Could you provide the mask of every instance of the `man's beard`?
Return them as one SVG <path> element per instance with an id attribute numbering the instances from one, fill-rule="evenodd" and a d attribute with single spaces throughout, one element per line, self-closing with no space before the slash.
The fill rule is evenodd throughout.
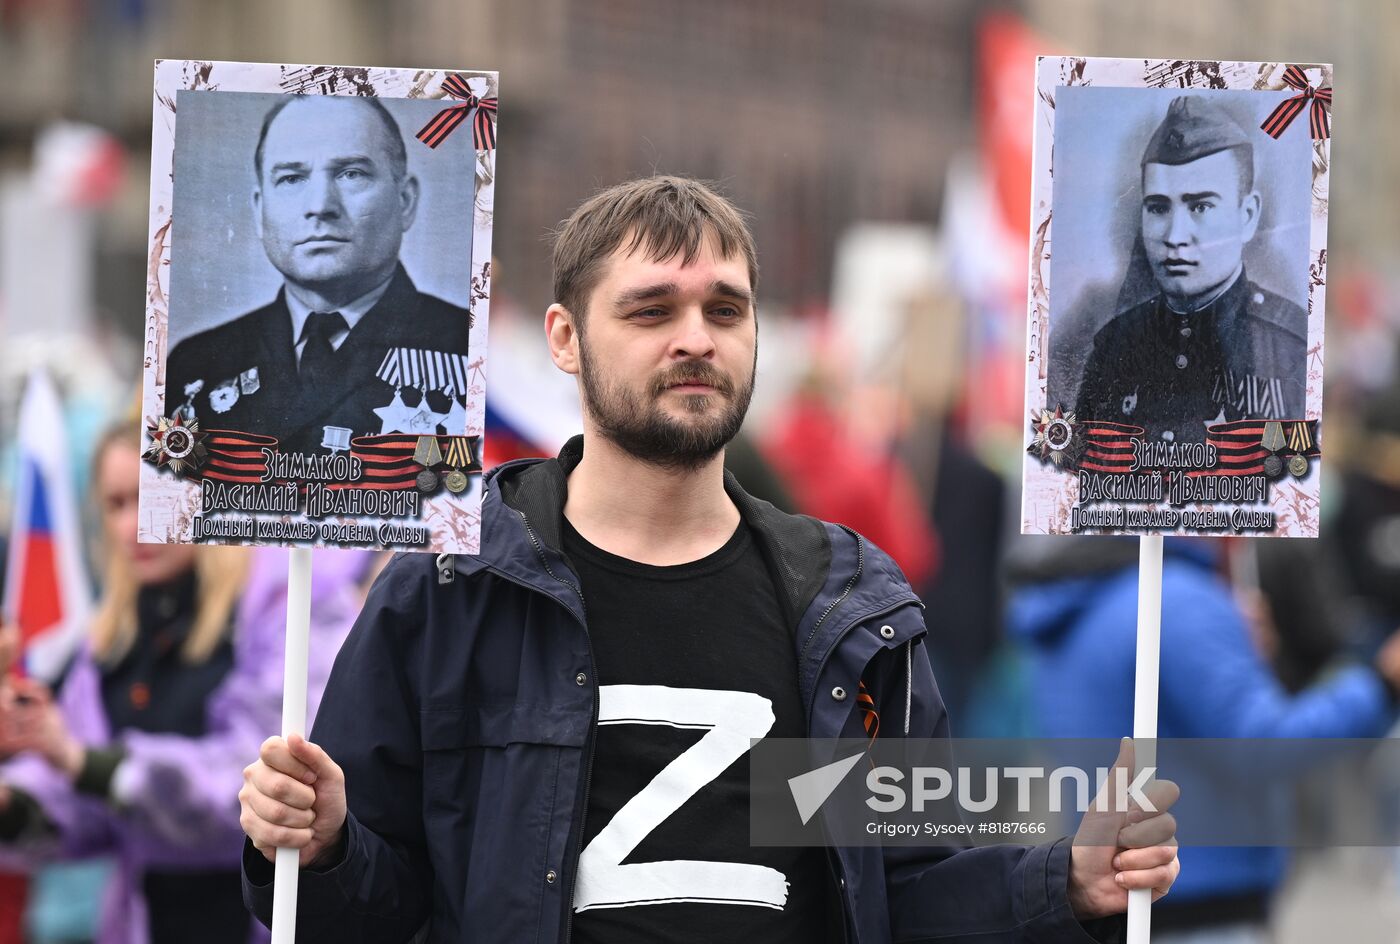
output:
<path id="1" fill-rule="evenodd" d="M 736 394 L 734 383 L 707 362 L 694 359 L 673 365 L 649 380 L 644 395 L 611 382 L 591 355 L 586 339 L 580 336 L 582 390 L 585 408 L 601 434 L 631 456 L 656 466 L 677 471 L 694 471 L 713 459 L 738 432 L 745 417 L 754 388 L 754 370 Z M 716 392 L 681 396 L 681 408 L 698 419 L 694 423 L 670 417 L 658 402 L 670 386 L 686 382 L 709 385 Z M 713 397 L 724 396 L 726 403 L 718 416 L 701 418 Z"/>

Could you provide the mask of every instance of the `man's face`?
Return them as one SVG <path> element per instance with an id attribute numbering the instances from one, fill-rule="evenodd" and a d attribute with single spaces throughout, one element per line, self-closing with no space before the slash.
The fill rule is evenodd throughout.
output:
<path id="1" fill-rule="evenodd" d="M 577 341 L 584 410 L 598 431 L 633 456 L 669 468 L 692 469 L 716 455 L 738 432 L 748 408 L 754 385 L 757 337 L 756 316 L 747 265 L 741 257 L 721 258 L 713 239 L 707 238 L 695 261 L 685 266 L 678 255 L 660 263 L 647 260 L 644 246 L 632 254 L 619 250 L 604 264 L 602 276 L 592 292 Z"/>
<path id="2" fill-rule="evenodd" d="M 290 283 L 348 301 L 384 282 L 396 265 L 403 234 L 414 219 L 419 185 L 412 176 L 396 179 L 391 161 L 390 132 L 378 115 L 353 99 L 311 96 L 290 104 L 272 120 L 264 144 L 261 177 L 254 199 L 256 226 L 269 259 Z"/>
<path id="3" fill-rule="evenodd" d="M 1174 165 L 1147 163 L 1143 168 L 1142 235 L 1146 254 L 1159 285 L 1170 298 L 1187 303 L 1202 298 L 1229 278 L 1240 264 L 1244 245 L 1251 239 L 1257 227 L 1260 203 L 1258 193 L 1241 194 L 1239 169 L 1233 154 L 1222 150 L 1186 164 Z"/>

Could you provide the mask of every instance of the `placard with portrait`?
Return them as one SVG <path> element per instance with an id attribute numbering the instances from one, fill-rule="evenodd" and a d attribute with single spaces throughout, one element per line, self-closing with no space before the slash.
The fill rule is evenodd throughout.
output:
<path id="1" fill-rule="evenodd" d="M 1328 177 L 1330 158 L 1331 66 L 1310 64 L 1062 58 L 1038 60 L 1032 214 L 1022 532 L 1043 533 L 1315 536 L 1318 530 Z"/>
<path id="2" fill-rule="evenodd" d="M 142 541 L 332 546 L 471 553 L 478 551 L 492 217 L 496 155 L 497 75 L 487 72 L 168 60 L 156 62 L 143 402 L 146 430 L 139 531 Z"/>

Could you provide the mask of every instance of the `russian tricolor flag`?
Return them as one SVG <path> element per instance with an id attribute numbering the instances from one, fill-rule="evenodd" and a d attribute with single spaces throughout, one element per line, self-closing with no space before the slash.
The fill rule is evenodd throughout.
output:
<path id="1" fill-rule="evenodd" d="M 491 378 L 485 412 L 485 435 L 483 445 L 483 467 L 485 471 L 503 462 L 518 458 L 555 455 L 571 436 L 582 431 L 582 420 L 575 380 L 554 366 L 541 339 L 538 323 L 518 315 L 496 318 L 493 312 L 490 359 L 486 371 Z"/>
<path id="2" fill-rule="evenodd" d="M 21 405 L 17 439 L 18 464 L 4 588 L 0 608 L 5 620 L 19 625 L 24 649 L 24 668 L 29 675 L 52 683 L 62 672 L 82 638 L 91 612 L 90 587 L 81 551 L 81 524 L 72 485 L 72 451 L 67 440 L 61 402 L 48 376 L 38 370 L 30 376 Z"/>

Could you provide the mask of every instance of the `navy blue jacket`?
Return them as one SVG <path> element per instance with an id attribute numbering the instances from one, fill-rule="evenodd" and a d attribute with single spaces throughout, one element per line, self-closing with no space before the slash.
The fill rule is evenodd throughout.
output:
<path id="1" fill-rule="evenodd" d="M 486 477 L 481 556 L 437 561 L 429 555 L 398 555 L 384 570 L 336 661 L 312 736 L 345 770 L 349 812 L 345 858 L 332 869 L 300 873 L 297 942 L 567 942 L 573 881 L 580 848 L 598 700 L 583 600 L 575 572 L 559 548 L 567 474 L 582 455 L 582 439 L 574 439 L 557 459 L 507 463 Z M 885 719 L 880 736 L 945 737 L 949 726 L 927 657 L 922 606 L 893 561 L 851 530 L 784 513 L 745 494 L 729 476 L 725 487 L 759 538 L 794 630 L 799 683 L 812 738 L 862 737 L 853 694 L 863 678 Z M 830 856 L 850 942 L 1087 942 L 1095 940 L 1074 917 L 1067 899 L 1069 845 L 1064 840 L 1048 845 L 954 849 L 839 848 Z M 249 846 L 245 851 L 245 899 L 261 920 L 269 921 L 272 897 L 271 866 Z M 1110 918 L 1105 929 L 1116 935 L 1122 922 Z"/>

